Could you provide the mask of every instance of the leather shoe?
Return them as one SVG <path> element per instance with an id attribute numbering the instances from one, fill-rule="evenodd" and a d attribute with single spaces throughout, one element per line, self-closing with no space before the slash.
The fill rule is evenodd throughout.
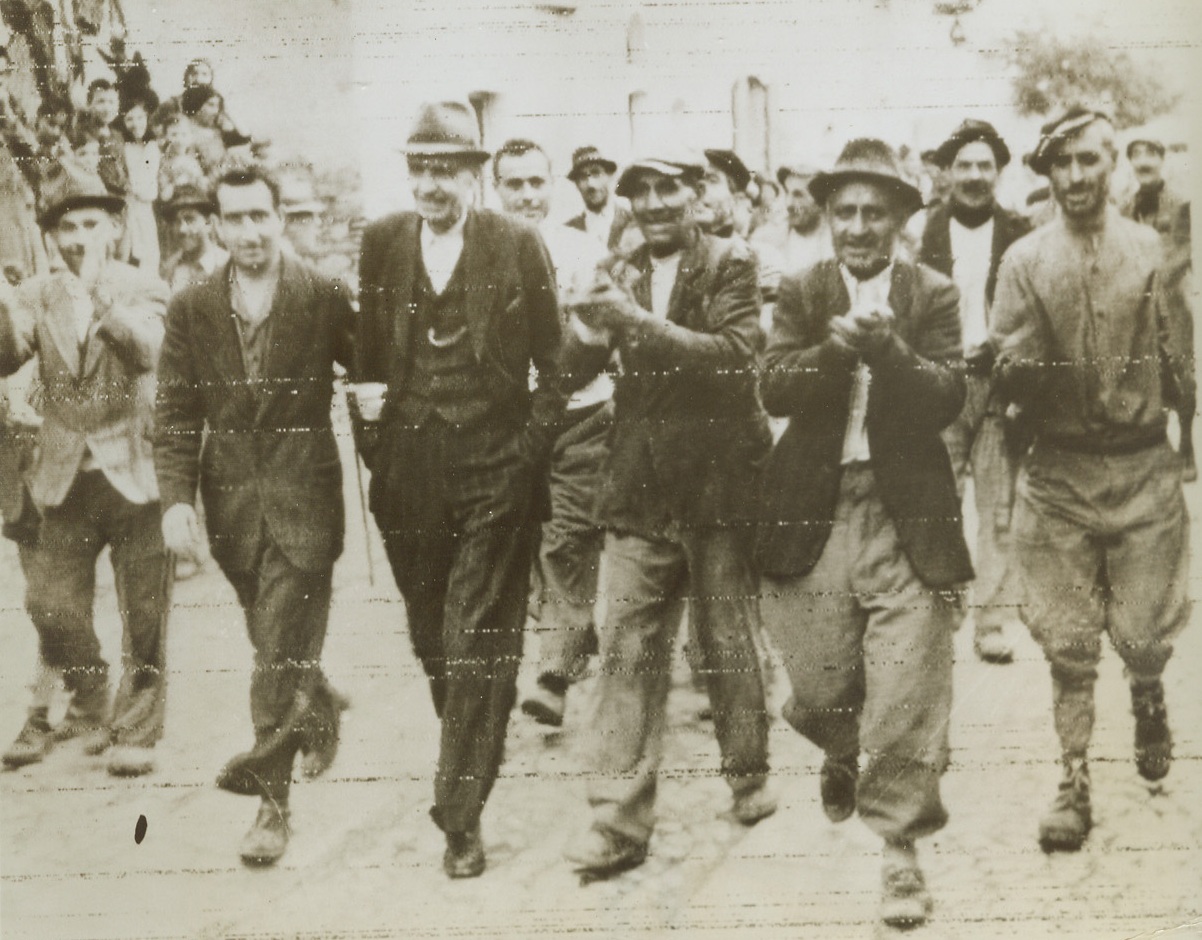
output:
<path id="1" fill-rule="evenodd" d="M 907 929 L 919 926 L 925 923 L 932 909 L 933 903 L 912 846 L 907 844 L 887 845 L 882 876 L 882 897 L 880 911 L 881 920 L 887 925 L 896 928 Z"/>
<path id="2" fill-rule="evenodd" d="M 54 745 L 54 736 L 44 709 L 40 711 L 31 712 L 15 740 L 5 751 L 2 757 L 3 766 L 13 769 L 40 762 Z"/>
<path id="3" fill-rule="evenodd" d="M 446 832 L 446 841 L 447 845 L 443 861 L 444 872 L 450 879 L 461 879 L 478 877 L 485 871 L 486 861 L 479 826 L 465 832 Z"/>
<path id="4" fill-rule="evenodd" d="M 604 831 L 594 827 L 589 829 L 565 851 L 564 856 L 577 872 L 603 878 L 615 875 L 643 864 L 647 854 L 647 845 L 611 831 Z"/>
<path id="5" fill-rule="evenodd" d="M 154 751 L 152 747 L 124 745 L 116 745 L 110 749 L 107 760 L 107 770 L 110 775 L 122 777 L 132 777 L 144 775 L 154 770 Z"/>
<path id="6" fill-rule="evenodd" d="M 252 866 L 270 866 L 277 862 L 285 852 L 290 835 L 288 806 L 277 801 L 265 799 L 260 806 L 255 822 L 243 838 L 240 848 L 240 857 L 245 864 Z"/>
<path id="7" fill-rule="evenodd" d="M 548 688 L 540 682 L 522 702 L 521 707 L 522 712 L 532 718 L 539 724 L 551 727 L 562 727 L 566 706 L 566 695 Z"/>
<path id="8" fill-rule="evenodd" d="M 754 789 L 735 795 L 732 805 L 731 814 L 737 821 L 746 826 L 751 826 L 775 813 L 777 809 L 777 798 L 764 783 Z"/>
<path id="9" fill-rule="evenodd" d="M 842 757 L 827 756 L 820 771 L 820 793 L 824 812 L 829 820 L 836 823 L 844 821 L 852 815 L 856 808 L 856 790 L 859 774 L 858 753 Z"/>
<path id="10" fill-rule="evenodd" d="M 350 707 L 350 700 L 327 684 L 323 684 L 314 696 L 314 701 L 304 721 L 304 729 L 301 745 L 302 756 L 301 765 L 302 772 L 306 778 L 314 778 L 321 775 L 332 766 L 337 754 L 340 741 L 341 712 Z"/>

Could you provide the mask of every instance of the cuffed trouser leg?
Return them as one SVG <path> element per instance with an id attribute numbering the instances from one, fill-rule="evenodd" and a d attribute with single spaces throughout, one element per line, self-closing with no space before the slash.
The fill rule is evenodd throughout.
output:
<path id="1" fill-rule="evenodd" d="M 866 758 L 857 789 L 857 809 L 867 825 L 887 841 L 906 841 L 938 831 L 948 818 L 940 796 L 940 779 L 948 764 L 948 727 L 952 693 L 952 640 L 957 614 L 951 597 L 925 587 L 916 576 L 897 539 L 893 524 L 876 494 L 870 468 L 845 467 L 832 533 L 818 562 L 808 574 L 797 578 L 763 578 L 762 608 L 765 624 L 784 660 L 794 690 L 784 716 L 800 732 L 831 756 L 842 757 L 862 749 Z"/>
<path id="2" fill-rule="evenodd" d="M 1188 619 L 1188 523 L 1181 490 L 1179 461 L 1167 444 L 1152 449 L 1119 456 L 1084 455 L 1037 447 L 1028 458 L 1018 488 L 1014 526 L 1016 555 L 1023 591 L 1023 617 L 1050 664 L 1053 679 L 1055 724 L 1065 753 L 1082 757 L 1088 748 L 1093 724 L 1093 691 L 1103 632 L 1108 632 L 1133 681 L 1158 679 L 1171 654 L 1173 640 Z"/>

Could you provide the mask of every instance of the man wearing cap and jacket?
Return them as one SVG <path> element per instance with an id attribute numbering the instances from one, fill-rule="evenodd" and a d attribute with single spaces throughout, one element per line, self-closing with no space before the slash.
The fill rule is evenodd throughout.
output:
<path id="1" fill-rule="evenodd" d="M 1135 719 L 1134 756 L 1139 775 L 1157 782 L 1171 769 L 1172 745 L 1161 677 L 1177 635 L 1189 619 L 1188 519 L 1182 492 L 1181 463 L 1165 436 L 1168 408 L 1194 410 L 1195 394 L 1192 352 L 1163 295 L 1161 245 L 1155 231 L 1122 217 L 1107 201 L 1116 155 L 1114 130 L 1107 115 L 1077 107 L 1045 126 L 1030 166 L 1049 179 L 1060 216 L 1011 248 L 1001 265 L 993 310 L 991 340 L 997 352 L 996 377 L 1000 393 L 1022 411 L 1035 439 L 1021 466 L 1012 528 L 1016 563 L 1023 589 L 1023 618 L 1048 660 L 1052 675 L 1054 724 L 1060 743 L 1063 772 L 1056 799 L 1039 824 L 1039 841 L 1046 851 L 1080 849 L 1092 826 L 1088 754 L 1094 718 L 1094 693 L 1103 632 L 1108 634 L 1125 667 Z"/>
<path id="2" fill-rule="evenodd" d="M 774 812 L 777 804 L 767 789 L 767 714 L 754 637 L 758 616 L 751 556 L 758 474 L 771 440 L 756 390 L 755 361 L 762 344 L 755 262 L 746 242 L 703 234 L 690 217 L 703 171 L 700 161 L 677 155 L 637 160 L 620 175 L 617 193 L 627 197 L 646 243 L 571 302 L 567 353 L 579 366 L 573 384 L 598 371 L 616 349 L 623 368 L 616 380 L 614 425 L 599 506 L 600 521 L 606 526 L 607 613 L 599 633 L 601 662 L 592 737 L 595 776 L 588 787 L 593 823 L 565 853 L 570 863 L 589 876 L 605 876 L 643 862 L 653 829 L 658 768 L 663 754 L 667 698 L 671 683 L 672 647 L 687 599 L 722 756 L 722 771 L 734 794 L 732 817 L 749 826 Z"/>
<path id="3" fill-rule="evenodd" d="M 167 288 L 158 278 L 111 259 L 123 200 L 110 194 L 99 177 L 64 161 L 44 183 L 39 223 L 57 246 L 65 268 L 28 279 L 14 290 L 0 280 L 0 375 L 10 375 L 35 354 L 43 396 L 37 455 L 27 477 L 30 497 L 42 516 L 37 555 L 29 573 L 27 606 L 39 634 L 42 655 L 49 666 L 60 670 L 73 701 L 57 737 L 83 736 L 85 752 L 97 755 L 111 746 L 107 766 L 113 775 L 140 775 L 154 769 L 154 745 L 162 737 L 165 706 L 165 633 L 172 579 L 171 562 L 159 532 L 159 497 L 151 451 L 156 366 L 163 336 Z M 106 664 L 93 625 L 96 562 L 104 547 L 109 546 L 123 628 L 123 677 L 110 712 Z"/>
<path id="4" fill-rule="evenodd" d="M 632 222 L 630 211 L 616 202 L 611 192 L 612 179 L 617 169 L 617 163 L 605 157 L 595 146 L 581 146 L 574 151 L 568 177 L 576 187 L 584 204 L 584 211 L 579 215 L 571 218 L 564 224 L 590 235 L 613 252 L 622 244 L 624 234 Z"/>
<path id="5" fill-rule="evenodd" d="M 954 591 L 972 576 L 951 463 L 940 433 L 958 414 L 965 399 L 957 290 L 949 278 L 897 256 L 897 241 L 907 218 L 923 205 L 920 193 L 903 178 L 894 152 L 880 140 L 860 139 L 846 145 L 832 172 L 815 175 L 809 186 L 816 201 L 825 207 L 837 259 L 820 262 L 803 275 L 783 278 L 761 377 L 761 393 L 769 414 L 790 419 L 764 471 L 757 557 L 762 575 L 762 609 L 766 628 L 782 654 L 793 688 L 783 717 L 824 752 L 819 791 L 827 818 L 838 823 L 856 812 L 885 843 L 881 916 L 889 925 L 906 926 L 924 922 L 932 905 L 915 855 L 914 840 L 937 832 L 948 821 L 939 786 L 948 762 L 948 726 L 952 697 L 952 638 L 957 619 Z"/>
<path id="6" fill-rule="evenodd" d="M 161 273 L 174 294 L 191 285 L 205 280 L 228 261 L 228 253 L 215 242 L 211 219 L 216 213 L 216 206 L 210 193 L 205 189 L 192 184 L 182 184 L 174 188 L 171 199 L 160 205 L 160 214 L 167 226 L 171 229 L 176 250 L 162 262 Z"/>
<path id="7" fill-rule="evenodd" d="M 1120 210 L 1124 216 L 1155 228 L 1160 235 L 1164 252 L 1163 279 L 1169 302 L 1181 308 L 1178 320 L 1190 333 L 1182 338 L 1193 349 L 1193 325 L 1192 302 L 1186 275 L 1192 268 L 1190 201 L 1166 185 L 1163 175 L 1165 148 L 1161 140 L 1138 137 L 1128 142 L 1126 154 L 1139 184 L 1138 189 Z M 1178 412 L 1180 427 L 1179 451 L 1185 463 L 1184 478 L 1189 483 L 1198 478 L 1192 437 L 1193 413 Z"/>
<path id="8" fill-rule="evenodd" d="M 451 878 L 478 877 L 486 867 L 479 819 L 499 771 L 521 654 L 529 581 L 540 520 L 547 515 L 546 465 L 564 405 L 557 378 L 560 326 L 554 272 L 535 227 L 471 205 L 488 153 L 480 148 L 476 116 L 469 105 L 453 101 L 422 105 L 405 148 L 416 212 L 401 212 L 371 225 L 364 234 L 360 264 L 361 302 L 354 385 L 361 449 L 371 474 L 370 501 L 406 609 L 411 640 L 427 676 L 442 730 L 431 817 L 446 835 L 445 872 Z M 532 365 L 538 374 L 534 390 L 529 383 Z"/>
<path id="9" fill-rule="evenodd" d="M 1010 245 L 1029 231 L 1029 222 L 997 205 L 994 194 L 999 174 L 1009 163 L 1010 151 L 992 124 L 968 118 L 930 155 L 947 183 L 946 197 L 928 211 L 918 260 L 954 280 L 960 292 L 960 314 L 967 383 L 966 403 L 958 418 L 943 432 L 962 495 L 970 466 L 978 521 L 973 591 L 974 651 L 983 661 L 1000 664 L 1012 661 L 1013 650 L 1005 635 L 1005 624 L 1017 616 L 1018 600 L 1011 585 L 1009 531 L 1016 458 L 1009 451 L 1002 404 L 992 393 L 993 354 L 988 339 L 989 318 L 1000 260 Z"/>

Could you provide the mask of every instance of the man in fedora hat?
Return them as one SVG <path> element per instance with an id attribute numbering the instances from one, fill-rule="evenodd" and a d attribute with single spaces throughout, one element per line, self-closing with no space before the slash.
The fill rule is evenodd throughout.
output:
<path id="1" fill-rule="evenodd" d="M 172 580 L 170 559 L 158 531 L 159 499 L 151 451 L 155 372 L 162 340 L 167 288 L 158 278 L 112 260 L 124 200 L 109 193 L 101 179 L 64 161 L 43 185 L 39 225 L 56 245 L 64 267 L 25 281 L 15 290 L 0 281 L 0 375 L 10 375 L 32 356 L 38 357 L 38 379 L 44 391 L 37 455 L 27 477 L 30 496 L 42 517 L 35 563 L 31 566 L 27 602 L 47 665 L 60 670 L 73 701 L 57 737 L 83 736 L 85 751 L 97 755 L 113 745 L 106 760 L 110 774 L 139 775 L 154 769 L 154 745 L 162 735 L 165 704 L 165 632 Z M 93 625 L 96 558 L 109 546 L 123 628 L 123 677 L 110 712 L 108 705 L 108 672 Z"/>
<path id="2" fill-rule="evenodd" d="M 1063 772 L 1056 798 L 1039 823 L 1039 841 L 1046 851 L 1080 849 L 1092 825 L 1088 755 L 1094 717 L 1094 689 L 1104 632 L 1125 665 L 1135 719 L 1134 754 L 1138 774 L 1158 782 L 1171 769 L 1172 745 L 1161 677 L 1189 614 L 1188 519 L 1181 486 L 1181 462 L 1166 438 L 1167 409 L 1195 409 L 1193 356 L 1179 308 L 1165 303 L 1160 240 L 1154 231 L 1121 216 L 1107 201 L 1116 155 L 1114 128 L 1106 114 L 1076 107 L 1045 126 L 1030 166 L 1049 178 L 1060 216 L 1013 246 L 1001 264 L 990 336 L 997 353 L 996 376 L 1000 393 L 1022 411 L 1035 439 L 1021 465 L 1013 521 L 1015 559 L 1023 590 L 1023 618 L 1051 666 L 1054 723 L 1060 742 Z"/>
<path id="3" fill-rule="evenodd" d="M 228 261 L 229 254 L 215 242 L 212 223 L 217 208 L 209 191 L 200 185 L 185 183 L 175 187 L 170 199 L 160 205 L 160 214 L 171 232 L 176 251 L 163 261 L 162 274 L 174 294 L 195 283 L 205 280 Z"/>
<path id="4" fill-rule="evenodd" d="M 565 855 L 580 872 L 602 877 L 642 863 L 653 831 L 658 769 L 663 753 L 673 648 L 686 599 L 708 689 L 724 774 L 734 794 L 731 815 L 748 826 L 775 812 L 776 804 L 767 787 L 767 715 L 754 635 L 759 620 L 751 555 L 758 472 L 771 439 L 756 391 L 755 361 L 762 344 L 755 260 L 745 242 L 702 234 L 692 217 L 704 166 L 688 154 L 654 154 L 630 164 L 619 177 L 617 194 L 628 197 L 645 245 L 599 277 L 593 289 L 572 299 L 568 355 L 581 365 L 576 379 L 598 371 L 616 349 L 623 367 L 615 382 L 615 418 L 598 514 L 606 529 L 607 613 L 600 631 L 601 664 L 592 734 L 595 776 L 589 786 L 592 823 Z"/>
<path id="5" fill-rule="evenodd" d="M 793 688 L 783 717 L 823 751 L 820 796 L 827 818 L 838 823 L 856 812 L 885 841 L 881 919 L 902 927 L 924 922 L 932 906 L 915 853 L 914 840 L 938 831 L 947 821 L 939 786 L 948 761 L 948 725 L 952 696 L 952 638 L 957 619 L 954 590 L 972 576 L 951 465 L 940 433 L 958 414 L 965 398 L 957 290 L 945 276 L 898 257 L 897 244 L 906 221 L 922 204 L 921 194 L 903 178 L 892 148 L 877 139 L 848 142 L 832 171 L 814 176 L 809 189 L 826 212 L 836 257 L 782 282 L 761 378 L 762 399 L 770 414 L 790 421 L 770 456 L 763 486 L 758 549 L 765 625 L 781 651 Z"/>
<path id="6" fill-rule="evenodd" d="M 974 651 L 985 663 L 1010 663 L 1014 653 L 1005 633 L 1005 625 L 1018 614 L 1010 571 L 1009 530 L 1015 467 L 1007 442 L 1003 405 L 993 393 L 992 371 L 993 355 L 988 339 L 989 318 L 1000 260 L 1010 245 L 1029 231 L 1029 222 L 997 204 L 994 193 L 1000 173 L 1010 163 L 1010 151 L 991 123 L 968 118 L 931 155 L 947 183 L 946 197 L 928 210 L 918 260 L 954 280 L 960 292 L 961 330 L 966 368 L 967 393 L 965 405 L 958 418 L 943 432 L 962 495 L 970 467 L 978 522 L 973 591 Z"/>
<path id="7" fill-rule="evenodd" d="M 211 553 L 237 595 L 256 657 L 249 695 L 255 747 L 229 761 L 217 779 L 221 789 L 262 799 L 257 816 L 239 849 L 247 865 L 269 865 L 281 858 L 288 844 L 290 783 L 296 754 L 304 750 L 303 770 L 310 778 L 327 770 L 337 754 L 341 701 L 330 689 L 320 665 L 330 609 L 333 567 L 343 548 L 344 513 L 340 464 L 330 415 L 334 363 L 349 366 L 352 358 L 352 310 L 345 290 L 283 252 L 279 190 L 273 178 L 254 166 L 229 170 L 216 180 L 214 195 L 221 234 L 230 252 L 230 262 L 171 298 L 160 365 L 155 462 L 163 497 L 162 531 L 168 547 L 181 557 L 197 557 L 201 534 L 195 505 L 198 490 L 204 505 Z"/>
<path id="8" fill-rule="evenodd" d="M 616 202 L 611 194 L 612 180 L 618 165 L 612 160 L 607 158 L 593 145 L 578 147 L 573 153 L 568 178 L 576 187 L 584 204 L 584 211 L 579 215 L 569 219 L 566 225 L 589 234 L 611 251 L 617 249 L 622 242 L 624 233 L 631 223 L 630 211 Z"/>
<path id="9" fill-rule="evenodd" d="M 832 257 L 830 233 L 821 209 L 810 194 L 809 183 L 817 173 L 817 168 L 802 164 L 790 164 L 777 169 L 777 177 L 786 198 L 787 225 L 766 226 L 756 231 L 751 240 L 753 248 L 769 247 L 777 253 L 782 274 L 798 275 L 819 261 Z"/>
<path id="10" fill-rule="evenodd" d="M 478 877 L 486 867 L 479 820 L 500 768 L 509 714 L 514 703 L 530 577 L 540 518 L 546 512 L 545 467 L 564 402 L 556 386 L 560 328 L 554 272 L 534 227 L 472 204 L 488 154 L 480 146 L 476 117 L 470 106 L 453 101 L 422 105 L 404 150 L 416 212 L 402 212 L 375 223 L 364 232 L 360 264 L 361 302 L 354 386 L 361 450 L 371 474 L 370 501 L 406 609 L 411 640 L 428 678 L 442 732 L 431 817 L 446 835 L 445 872 L 451 878 Z M 532 365 L 538 376 L 533 391 L 530 380 Z"/>

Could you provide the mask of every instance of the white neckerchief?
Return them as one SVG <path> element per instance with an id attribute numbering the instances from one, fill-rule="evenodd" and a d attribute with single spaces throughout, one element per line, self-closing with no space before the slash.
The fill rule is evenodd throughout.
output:
<path id="1" fill-rule="evenodd" d="M 861 360 L 856 371 L 851 392 L 848 419 L 845 432 L 841 461 L 843 465 L 871 460 L 866 422 L 871 376 L 870 368 Z M 891 261 L 880 273 L 865 280 L 859 280 L 843 265 L 839 264 L 839 270 L 848 292 L 851 303 L 849 310 L 854 311 L 868 306 L 887 305 L 892 281 L 893 264 Z"/>
<path id="2" fill-rule="evenodd" d="M 467 213 L 466 208 L 456 223 L 444 233 L 435 233 L 428 224 L 423 221 L 420 234 L 422 260 L 434 291 L 439 294 L 443 293 L 455 269 L 464 247 L 464 231 Z"/>

